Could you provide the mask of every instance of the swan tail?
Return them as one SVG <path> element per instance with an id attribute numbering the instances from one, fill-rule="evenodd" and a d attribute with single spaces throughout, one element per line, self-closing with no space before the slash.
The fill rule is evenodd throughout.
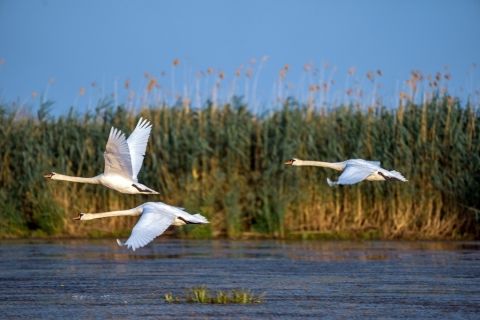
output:
<path id="1" fill-rule="evenodd" d="M 388 172 L 391 174 L 391 178 L 404 182 L 407 182 L 408 181 L 400 172 L 393 170 Z"/>

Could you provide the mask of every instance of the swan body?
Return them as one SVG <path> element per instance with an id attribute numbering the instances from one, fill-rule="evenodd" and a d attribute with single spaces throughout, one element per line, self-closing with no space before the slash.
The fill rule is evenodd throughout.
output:
<path id="1" fill-rule="evenodd" d="M 142 166 L 143 161 L 151 129 L 150 121 L 140 118 L 135 129 L 130 136 L 126 139 L 124 134 L 119 130 L 112 127 L 109 136 L 104 154 L 105 164 L 104 173 L 91 178 L 69 176 L 52 172 L 43 177 L 53 180 L 59 180 L 83 183 L 100 184 L 122 193 L 131 194 L 158 194 L 158 192 L 138 182 L 137 176 Z"/>
<path id="2" fill-rule="evenodd" d="M 180 208 L 168 205 L 161 202 L 147 202 L 135 208 L 126 210 L 105 212 L 101 213 L 81 213 L 75 220 L 91 220 L 100 218 L 120 216 L 141 216 L 134 228 L 128 240 L 123 243 L 117 239 L 117 243 L 122 246 L 126 246 L 134 251 L 146 245 L 162 234 L 170 225 L 179 226 L 187 224 L 204 224 L 209 223 L 206 218 L 199 214 L 192 215 Z"/>
<path id="3" fill-rule="evenodd" d="M 339 171 L 343 171 L 336 182 L 327 178 L 327 182 L 329 186 L 342 185 L 348 185 L 355 184 L 364 180 L 371 181 L 377 181 L 396 180 L 404 182 L 408 181 L 402 174 L 395 170 L 389 171 L 380 167 L 380 161 L 371 161 L 360 159 L 352 159 L 341 162 L 335 162 L 307 161 L 294 158 L 285 162 L 286 165 L 299 166 L 317 166 L 330 168 Z"/>

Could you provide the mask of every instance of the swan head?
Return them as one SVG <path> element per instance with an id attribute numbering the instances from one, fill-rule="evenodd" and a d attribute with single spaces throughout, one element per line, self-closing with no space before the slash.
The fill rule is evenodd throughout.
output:
<path id="1" fill-rule="evenodd" d="M 55 172 L 51 172 L 49 173 L 44 175 L 44 178 L 53 180 L 56 178 L 52 178 L 57 174 Z"/>
<path id="2" fill-rule="evenodd" d="M 290 159 L 284 162 L 285 165 L 291 165 L 293 166 L 298 164 L 294 163 L 299 159 L 293 158 L 291 159 Z"/>

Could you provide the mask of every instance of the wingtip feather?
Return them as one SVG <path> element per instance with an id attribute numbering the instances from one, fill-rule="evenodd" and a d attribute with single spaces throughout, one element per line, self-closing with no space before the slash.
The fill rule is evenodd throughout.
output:
<path id="1" fill-rule="evenodd" d="M 151 125 L 150 121 L 142 117 L 141 116 L 137 124 L 136 128 L 143 129 L 148 129 L 152 126 Z"/>

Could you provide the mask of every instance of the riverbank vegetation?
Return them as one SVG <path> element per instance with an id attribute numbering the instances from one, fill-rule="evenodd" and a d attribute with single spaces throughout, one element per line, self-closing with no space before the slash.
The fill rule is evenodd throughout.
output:
<path id="1" fill-rule="evenodd" d="M 378 105 L 362 106 L 350 103 L 332 108 L 316 107 L 287 98 L 281 106 L 263 114 L 252 112 L 248 105 L 236 98 L 222 105 L 208 103 L 201 108 L 193 108 L 187 104 L 167 105 L 154 105 L 134 111 L 121 106 L 115 107 L 103 100 L 93 112 L 52 117 L 48 112 L 48 104 L 43 104 L 36 114 L 20 113 L 12 106 L 0 105 L 0 237 L 51 236 L 107 236 L 128 234 L 136 218 L 115 218 L 83 223 L 72 220 L 79 212 L 97 212 L 135 207 L 146 201 L 161 201 L 203 214 L 211 221 L 210 225 L 178 228 L 171 232 L 178 236 L 199 238 L 226 237 L 327 238 L 442 239 L 478 238 L 480 211 L 480 116 L 478 106 L 461 102 L 445 93 L 438 93 L 419 103 L 401 98 L 394 109 Z M 159 191 L 160 196 L 136 196 L 120 194 L 99 186 L 45 180 L 42 175 L 51 171 L 78 176 L 95 176 L 103 171 L 103 154 L 110 127 L 115 126 L 130 135 L 140 115 L 150 120 L 153 128 L 139 180 Z M 288 167 L 282 163 L 291 157 L 327 161 L 341 161 L 351 158 L 379 160 L 384 168 L 398 170 L 408 179 L 408 183 L 391 182 L 386 183 L 364 182 L 352 186 L 328 187 L 326 177 L 336 177 L 338 173 L 328 169 Z"/>

